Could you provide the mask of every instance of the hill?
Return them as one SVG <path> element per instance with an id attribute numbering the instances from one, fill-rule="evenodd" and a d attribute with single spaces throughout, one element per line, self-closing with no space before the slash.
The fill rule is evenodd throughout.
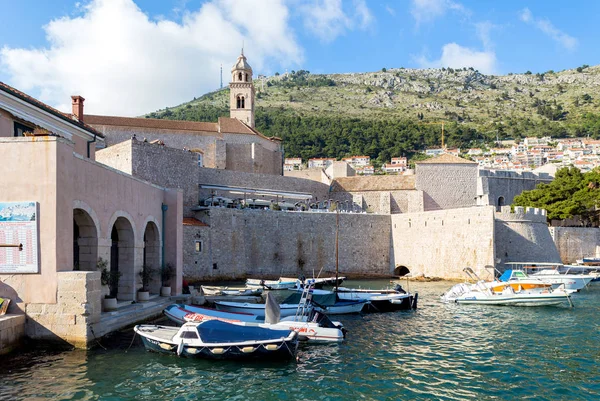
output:
<path id="1" fill-rule="evenodd" d="M 559 138 L 581 136 L 600 137 L 600 66 L 584 66 L 559 72 L 512 74 L 502 76 L 484 75 L 473 69 L 384 69 L 378 72 L 322 75 L 301 71 L 254 79 L 257 94 L 256 113 L 256 127 L 266 135 L 283 137 L 286 156 L 341 158 L 353 154 L 367 154 L 379 164 L 395 156 L 412 156 L 428 147 L 440 146 L 441 126 L 433 123 L 445 122 L 445 141 L 448 146 L 469 147 L 493 146 L 497 139 L 550 136 Z M 202 121 L 212 121 L 229 114 L 229 88 L 206 94 L 182 105 L 150 113 L 146 117 Z"/>

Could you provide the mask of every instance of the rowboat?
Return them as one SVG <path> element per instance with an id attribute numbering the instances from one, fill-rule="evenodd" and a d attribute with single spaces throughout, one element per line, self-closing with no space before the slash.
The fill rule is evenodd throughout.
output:
<path id="1" fill-rule="evenodd" d="M 364 299 L 369 301 L 368 305 L 362 312 L 386 312 L 400 310 L 409 310 L 417 308 L 418 294 L 411 294 L 403 290 L 398 283 L 394 289 L 383 289 L 379 290 L 369 289 L 357 289 L 342 287 L 336 289 L 337 296 L 342 300 L 353 300 Z"/>
<path id="2" fill-rule="evenodd" d="M 280 278 L 279 280 L 272 280 L 250 279 L 246 279 L 246 287 L 254 289 L 261 288 L 259 289 L 278 290 L 293 289 L 296 285 L 297 279 L 285 279 Z"/>
<path id="3" fill-rule="evenodd" d="M 543 306 L 558 305 L 563 303 L 567 303 L 572 306 L 570 295 L 564 289 L 560 288 L 555 289 L 549 288 L 538 288 L 526 289 L 522 288 L 518 291 L 509 283 L 496 281 L 490 282 L 486 282 L 482 280 L 469 268 L 463 269 L 469 277 L 477 279 L 475 284 L 463 283 L 457 284 L 441 296 L 441 301 L 446 303 L 496 305 L 527 306 Z"/>
<path id="4" fill-rule="evenodd" d="M 198 323 L 186 323 L 180 327 L 176 327 L 152 325 L 136 325 L 133 330 L 140 335 L 147 350 L 162 353 L 192 358 L 221 359 L 248 359 L 271 360 L 284 360 L 295 359 L 298 343 L 298 332 L 287 329 L 275 329 L 260 327 L 245 327 L 240 325 L 219 320 L 209 320 Z"/>
<path id="5" fill-rule="evenodd" d="M 204 295 L 214 295 L 237 296 L 260 296 L 264 290 L 261 288 L 234 287 L 212 286 L 206 286 L 202 285 L 201 288 Z"/>

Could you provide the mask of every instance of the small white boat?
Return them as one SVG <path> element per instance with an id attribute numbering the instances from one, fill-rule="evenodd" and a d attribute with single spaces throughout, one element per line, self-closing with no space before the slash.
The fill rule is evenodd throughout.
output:
<path id="1" fill-rule="evenodd" d="M 250 279 L 246 279 L 246 287 L 249 288 L 254 289 L 261 288 L 259 289 L 278 290 L 293 289 L 296 285 L 297 279 L 288 279 L 284 280 L 281 278 L 278 280 L 272 280 Z"/>
<path id="2" fill-rule="evenodd" d="M 201 285 L 202 292 L 206 295 L 215 295 L 238 296 L 259 296 L 263 293 L 263 288 L 232 287 L 214 286 L 209 286 Z"/>
<path id="3" fill-rule="evenodd" d="M 469 268 L 463 269 L 469 277 L 477 279 L 475 284 L 463 283 L 455 285 L 441 297 L 442 302 L 449 303 L 491 305 L 530 306 L 544 306 L 557 305 L 567 302 L 571 307 L 572 304 L 569 293 L 561 289 L 522 289 L 518 291 L 509 283 L 494 281 L 490 283 L 479 279 L 475 273 Z"/>
<path id="4" fill-rule="evenodd" d="M 239 313 L 247 313 L 258 316 L 264 319 L 265 315 L 265 304 L 247 303 L 235 302 L 215 301 L 216 310 Z M 298 304 L 287 304 L 283 303 L 279 305 L 281 313 L 281 317 L 294 316 L 296 313 L 298 308 Z"/>
<path id="5" fill-rule="evenodd" d="M 319 290 L 313 290 L 314 296 L 322 296 L 332 294 L 336 294 L 339 301 L 358 301 L 365 300 L 369 303 L 363 308 L 362 312 L 387 312 L 392 311 L 416 309 L 418 296 L 405 292 L 399 285 L 394 289 L 384 289 L 380 290 L 366 289 L 354 289 L 343 287 L 338 287 L 335 291 Z"/>
<path id="6" fill-rule="evenodd" d="M 238 324 L 215 320 L 208 320 L 198 323 L 186 323 L 180 327 L 149 325 L 138 325 L 134 327 L 134 331 L 141 336 L 147 350 L 161 353 L 165 353 L 184 357 L 214 359 L 230 359 L 283 360 L 295 359 L 298 343 L 298 335 L 296 331 L 285 329 L 275 329 L 260 327 L 245 327 Z"/>

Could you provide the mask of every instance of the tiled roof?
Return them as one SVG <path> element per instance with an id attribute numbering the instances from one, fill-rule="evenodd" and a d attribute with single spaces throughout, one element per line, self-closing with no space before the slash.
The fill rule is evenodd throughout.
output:
<path id="1" fill-rule="evenodd" d="M 204 227 L 208 227 L 209 225 L 198 220 L 194 218 L 183 218 L 183 225 L 186 226 L 193 226 Z"/>
<path id="2" fill-rule="evenodd" d="M 123 126 L 145 128 L 165 129 L 191 131 L 218 132 L 218 123 L 188 121 L 170 120 L 159 119 L 120 117 L 114 116 L 89 115 L 85 115 L 84 118 L 88 124 L 97 125 L 102 125 Z"/>
<path id="3" fill-rule="evenodd" d="M 386 175 L 382 175 L 380 176 L 358 177 L 344 177 L 335 179 L 332 184 L 332 192 L 352 192 L 375 191 L 410 190 L 415 190 L 415 175 L 390 176 Z"/>
<path id="4" fill-rule="evenodd" d="M 96 130 L 92 127 L 77 120 L 72 118 L 70 114 L 63 113 L 56 109 L 14 88 L 0 81 L 0 90 L 17 97 L 22 100 L 47 112 L 73 125 L 83 129 L 94 135 L 96 135 L 101 138 L 104 138 L 104 135 Z"/>
<path id="5" fill-rule="evenodd" d="M 476 162 L 470 161 L 466 159 L 448 154 L 442 154 L 442 155 L 428 159 L 420 161 L 415 162 L 415 164 L 477 164 Z"/>

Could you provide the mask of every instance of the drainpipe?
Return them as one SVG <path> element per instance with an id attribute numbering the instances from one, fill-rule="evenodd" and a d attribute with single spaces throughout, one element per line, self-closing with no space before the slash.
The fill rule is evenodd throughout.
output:
<path id="1" fill-rule="evenodd" d="M 95 133 L 94 132 L 94 136 L 93 140 L 89 141 L 87 141 L 87 157 L 89 160 L 90 156 L 90 145 L 91 143 L 95 143 L 96 141 L 97 134 Z"/>
<path id="2" fill-rule="evenodd" d="M 162 244 L 161 265 L 161 276 L 164 271 L 165 267 L 165 218 L 166 212 L 168 209 L 168 205 L 164 204 L 163 203 L 161 207 L 162 213 Z"/>

